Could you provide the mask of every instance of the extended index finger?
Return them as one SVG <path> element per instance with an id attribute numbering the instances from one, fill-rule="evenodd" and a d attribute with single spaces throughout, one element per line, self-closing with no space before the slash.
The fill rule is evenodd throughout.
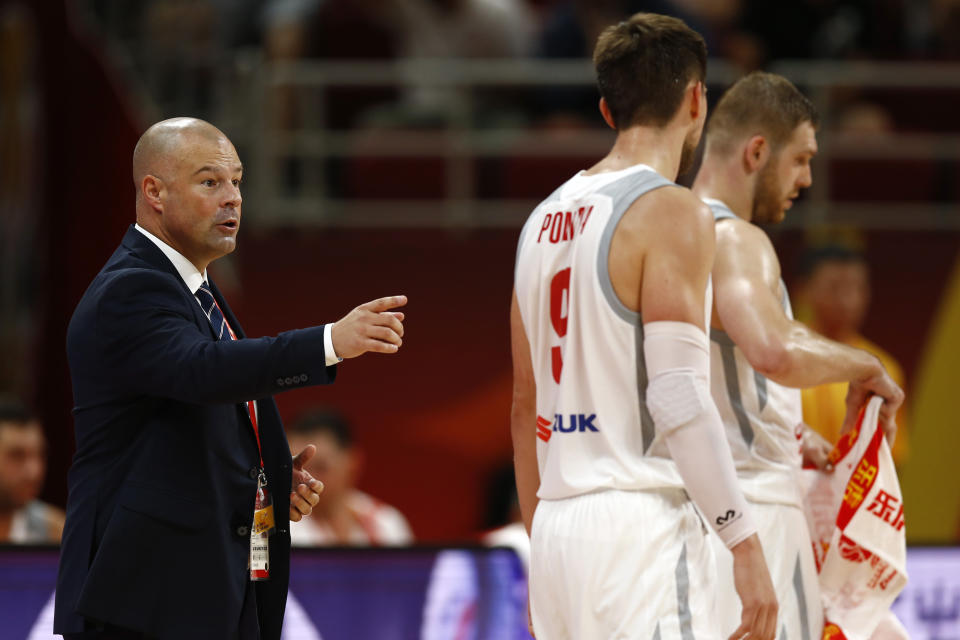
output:
<path id="1" fill-rule="evenodd" d="M 407 304 L 407 297 L 404 295 L 397 295 L 380 298 L 360 305 L 359 308 L 375 312 L 381 312 L 403 306 Z"/>

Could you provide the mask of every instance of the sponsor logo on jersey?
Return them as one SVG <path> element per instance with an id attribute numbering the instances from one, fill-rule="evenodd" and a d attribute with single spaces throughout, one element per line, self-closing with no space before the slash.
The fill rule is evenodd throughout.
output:
<path id="1" fill-rule="evenodd" d="M 589 431 L 594 432 L 600 432 L 595 423 L 597 416 L 596 414 L 580 414 L 555 414 L 552 426 L 552 431 L 562 433 L 585 432 Z"/>
<path id="2" fill-rule="evenodd" d="M 552 425 L 552 421 L 539 415 L 537 417 L 537 437 L 547 443 L 552 435 L 550 427 Z"/>
<path id="3" fill-rule="evenodd" d="M 537 415 L 537 437 L 547 443 L 554 432 L 562 433 L 589 432 L 600 432 L 596 423 L 597 414 L 554 414 L 553 420 Z"/>

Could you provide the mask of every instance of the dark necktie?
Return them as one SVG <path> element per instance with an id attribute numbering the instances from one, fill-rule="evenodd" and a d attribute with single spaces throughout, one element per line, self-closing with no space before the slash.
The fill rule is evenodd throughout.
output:
<path id="1" fill-rule="evenodd" d="M 232 332 L 229 329 L 222 312 L 216 303 L 208 283 L 205 279 L 195 294 L 205 314 L 208 318 L 218 339 L 222 339 L 225 333 L 233 340 Z"/>
<path id="2" fill-rule="evenodd" d="M 218 340 L 223 338 L 225 333 L 232 340 L 236 340 L 235 335 L 227 323 L 220 308 L 216 303 L 207 281 L 204 281 L 195 294 L 205 314 L 210 321 Z M 247 401 L 246 407 L 255 431 L 257 430 L 256 411 L 254 401 Z"/>

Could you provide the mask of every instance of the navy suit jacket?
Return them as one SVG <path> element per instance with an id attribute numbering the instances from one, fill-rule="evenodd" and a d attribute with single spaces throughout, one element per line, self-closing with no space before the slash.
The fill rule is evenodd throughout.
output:
<path id="1" fill-rule="evenodd" d="M 270 539 L 270 581 L 255 583 L 262 640 L 279 640 L 289 578 L 289 500 L 292 459 L 272 393 L 292 388 L 333 382 L 336 367 L 326 367 L 322 326 L 285 332 L 273 337 L 248 339 L 213 282 L 212 292 L 239 340 L 216 340 L 211 325 L 171 262 L 150 240 L 131 226 L 119 247 L 89 287 L 74 312 L 67 334 L 67 352 L 73 384 L 76 451 L 68 478 L 69 491 L 56 594 L 55 632 L 81 632 L 94 621 L 137 630 L 159 638 L 216 640 L 236 637 L 248 580 L 248 553 L 259 463 L 257 444 L 244 402 L 257 399 L 262 455 L 275 510 L 276 532 Z"/>

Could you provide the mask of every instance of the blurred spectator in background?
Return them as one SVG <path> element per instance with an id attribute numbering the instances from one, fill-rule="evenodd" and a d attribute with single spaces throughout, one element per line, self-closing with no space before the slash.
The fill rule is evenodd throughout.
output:
<path id="1" fill-rule="evenodd" d="M 42 122 L 38 41 L 32 12 L 17 4 L 0 6 L 0 354 L 0 389 L 22 389 L 33 373 L 29 356 L 31 347 L 39 339 L 36 335 L 41 325 L 37 318 L 39 269 L 36 260 L 43 217 L 37 209 L 41 200 Z"/>
<path id="2" fill-rule="evenodd" d="M 901 388 L 906 388 L 902 367 L 890 354 L 860 334 L 870 302 L 869 269 L 864 256 L 860 251 L 842 244 L 813 245 L 805 251 L 801 261 L 802 295 L 809 318 L 804 318 L 813 329 L 831 339 L 868 352 L 878 357 L 890 376 Z M 848 383 L 835 383 L 806 389 L 802 393 L 804 421 L 833 444 L 838 440 L 846 411 L 845 399 L 848 387 Z M 905 460 L 908 450 L 908 411 L 906 401 L 897 414 L 897 435 L 892 454 L 898 466 Z"/>
<path id="3" fill-rule="evenodd" d="M 591 58 L 593 45 L 603 27 L 640 11 L 665 14 L 678 17 L 704 36 L 710 56 L 724 58 L 727 62 L 745 71 L 757 70 L 767 61 L 769 48 L 763 39 L 767 34 L 753 31 L 754 14 L 758 9 L 751 0 L 562 0 L 551 5 L 544 16 L 536 55 L 546 59 Z M 552 128 L 562 126 L 597 127 L 595 115 L 599 96 L 592 87 L 582 88 L 551 88 L 537 99 L 538 115 L 542 123 Z M 781 9 L 791 3 L 776 3 L 776 8 Z"/>
<path id="4" fill-rule="evenodd" d="M 46 441 L 39 421 L 31 415 L 21 403 L 9 397 L 0 397 L 0 542 L 27 544 L 60 543 L 65 517 L 63 511 L 38 499 L 46 471 Z"/>
<path id="5" fill-rule="evenodd" d="M 876 103 L 861 99 L 853 101 L 840 109 L 834 120 L 832 133 L 860 137 L 875 137 L 889 135 L 895 131 L 895 124 L 892 116 L 887 109 Z"/>
<path id="6" fill-rule="evenodd" d="M 740 27 L 759 39 L 766 60 L 781 59 L 833 58 L 837 59 L 862 57 L 889 58 L 902 56 L 906 43 L 905 25 L 908 11 L 907 0 L 797 0 L 790 2 L 770 2 L 766 0 L 745 0 Z"/>
<path id="7" fill-rule="evenodd" d="M 930 39 L 930 53 L 933 58 L 956 60 L 960 58 L 960 0 L 931 0 Z"/>
<path id="8" fill-rule="evenodd" d="M 715 54 L 715 39 L 711 24 L 721 25 L 736 15 L 742 0 L 561 0 L 551 7 L 544 19 L 537 52 L 538 56 L 545 59 L 590 59 L 599 34 L 605 28 L 638 12 L 660 13 L 681 18 L 693 29 L 705 37 L 710 55 Z M 596 115 L 599 95 L 594 86 L 560 87 L 544 89 L 537 100 L 538 116 L 543 124 L 552 128 L 572 126 L 598 128 Z"/>
<path id="9" fill-rule="evenodd" d="M 288 439 L 292 451 L 299 451 L 308 444 L 315 444 L 317 452 L 306 465 L 306 469 L 324 484 L 324 489 L 310 516 L 297 523 L 291 523 L 291 541 L 294 546 L 363 545 L 384 546 L 405 545 L 413 542 L 413 534 L 405 517 L 396 509 L 357 489 L 356 485 L 362 466 L 362 454 L 355 444 L 351 429 L 344 417 L 334 410 L 318 409 L 306 414 L 288 429 Z"/>
<path id="10" fill-rule="evenodd" d="M 533 51 L 536 30 L 532 12 L 523 0 L 380 0 L 375 4 L 377 20 L 389 34 L 401 59 L 420 63 L 453 59 L 508 59 L 525 57 Z M 437 72 L 434 68 L 411 65 L 403 68 L 405 82 L 397 102 L 383 105 L 364 114 L 363 123 L 368 126 L 395 128 L 421 127 L 426 128 L 442 127 L 469 112 L 477 120 L 495 120 L 506 106 L 497 91 L 480 89 L 467 90 L 455 85 L 436 84 Z"/>
<path id="11" fill-rule="evenodd" d="M 379 5 L 387 22 L 396 33 L 400 56 L 417 59 L 428 58 L 438 59 L 453 58 L 508 58 L 524 56 L 533 51 L 534 27 L 533 17 L 524 0 L 380 0 Z"/>

